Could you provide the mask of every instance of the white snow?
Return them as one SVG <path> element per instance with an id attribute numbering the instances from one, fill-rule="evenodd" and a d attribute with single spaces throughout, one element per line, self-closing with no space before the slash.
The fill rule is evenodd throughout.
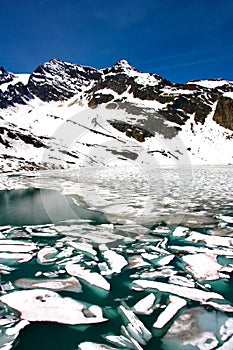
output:
<path id="1" fill-rule="evenodd" d="M 220 87 L 224 85 L 229 85 L 227 84 L 232 83 L 233 85 L 233 82 L 227 81 L 229 80 L 222 79 L 218 79 L 214 80 L 214 79 L 212 80 L 196 80 L 188 82 L 188 84 L 194 84 L 213 89 L 217 87 Z"/>
<path id="2" fill-rule="evenodd" d="M 0 85 L 0 89 L 4 92 L 6 91 L 9 85 L 15 85 L 17 83 L 21 82 L 25 85 L 27 85 L 30 75 L 31 74 L 16 74 L 18 75 L 14 75 L 14 77 L 12 81 L 10 82 L 5 83 Z"/>

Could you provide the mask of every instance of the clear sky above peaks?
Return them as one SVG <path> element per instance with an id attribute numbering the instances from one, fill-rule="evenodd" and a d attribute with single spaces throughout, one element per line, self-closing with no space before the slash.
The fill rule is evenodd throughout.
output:
<path id="1" fill-rule="evenodd" d="M 0 0 L 0 27 L 1 31 L 0 58 L 0 65 L 15 73 L 31 73 L 36 67 L 44 62 L 53 58 L 59 58 L 66 61 L 98 68 L 110 67 L 118 60 L 124 58 L 141 71 L 156 73 L 174 82 L 185 82 L 189 80 L 222 77 L 233 81 L 233 0 L 119 0 L 115 1 L 93 0 Z"/>

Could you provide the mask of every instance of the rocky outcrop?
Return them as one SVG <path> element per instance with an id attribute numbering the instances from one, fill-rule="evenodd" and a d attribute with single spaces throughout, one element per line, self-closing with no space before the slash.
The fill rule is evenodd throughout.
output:
<path id="1" fill-rule="evenodd" d="M 77 94 L 81 93 L 92 86 L 94 82 L 97 82 L 101 75 L 101 73 L 95 69 L 89 67 L 85 67 L 74 64 L 68 63 L 58 59 L 54 59 L 48 62 L 47 62 L 40 66 L 31 74 L 28 85 L 30 92 L 44 101 L 54 101 L 65 100 L 70 98 Z"/>
<path id="2" fill-rule="evenodd" d="M 5 69 L 2 67 L 0 67 L 0 85 L 11 82 L 13 80 L 14 76 L 13 74 L 9 72 Z"/>
<path id="3" fill-rule="evenodd" d="M 220 96 L 217 104 L 213 119 L 221 126 L 228 129 L 233 130 L 233 102 L 232 98 L 223 96 Z"/>
<path id="4" fill-rule="evenodd" d="M 10 84 L 5 92 L 1 92 L 1 89 L 0 92 L 0 108 L 4 109 L 10 106 L 14 106 L 16 104 L 27 104 L 28 101 L 33 98 L 33 95 L 29 92 L 28 87 L 24 85 L 20 82 L 16 83 L 18 84 L 12 85 Z"/>

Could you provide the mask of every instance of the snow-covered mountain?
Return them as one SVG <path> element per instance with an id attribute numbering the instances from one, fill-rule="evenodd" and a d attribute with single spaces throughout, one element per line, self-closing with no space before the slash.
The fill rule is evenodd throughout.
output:
<path id="1" fill-rule="evenodd" d="M 99 70 L 54 59 L 41 65 L 31 74 L 13 74 L 0 67 L 0 166 L 2 171 L 10 171 L 73 167 L 106 163 L 114 158 L 149 163 L 154 161 L 160 164 L 233 164 L 233 82 L 222 79 L 198 80 L 182 84 L 173 83 L 155 74 L 143 73 L 134 68 L 126 60 L 120 60 L 113 67 Z"/>

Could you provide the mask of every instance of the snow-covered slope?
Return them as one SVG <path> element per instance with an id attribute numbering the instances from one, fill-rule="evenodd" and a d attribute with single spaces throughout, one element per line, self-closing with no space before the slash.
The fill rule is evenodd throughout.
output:
<path id="1" fill-rule="evenodd" d="M 143 73 L 134 68 L 125 60 L 120 60 L 113 67 L 99 70 L 54 59 L 40 66 L 30 75 L 17 75 L 7 72 L 4 68 L 0 68 L 0 166 L 2 171 L 9 171 L 72 167 L 103 164 L 114 159 L 127 159 L 131 161 L 164 164 L 226 164 L 233 163 L 233 83 L 222 79 L 189 82 L 185 84 L 175 84 L 155 74 Z"/>

